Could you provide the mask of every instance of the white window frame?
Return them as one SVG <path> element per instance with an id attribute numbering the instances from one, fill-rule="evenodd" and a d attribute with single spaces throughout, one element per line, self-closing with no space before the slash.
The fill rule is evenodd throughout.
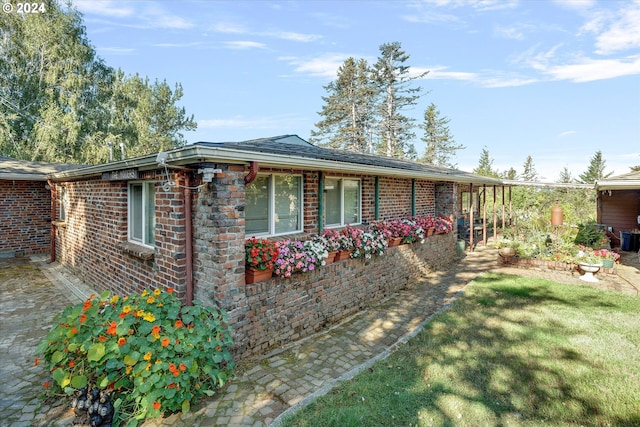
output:
<path id="1" fill-rule="evenodd" d="M 268 229 L 266 232 L 258 233 L 252 233 L 252 235 L 263 237 L 268 236 L 279 236 L 299 233 L 303 232 L 304 224 L 304 179 L 302 174 L 272 173 L 262 173 L 257 176 L 260 177 L 268 177 L 268 221 L 267 219 Z M 299 192 L 298 196 L 299 204 L 299 226 L 297 230 L 278 233 L 275 232 L 276 228 L 275 195 L 275 181 L 277 176 L 290 176 L 299 178 Z"/>
<path id="2" fill-rule="evenodd" d="M 132 243 L 150 248 L 155 248 L 155 181 L 132 181 L 127 184 L 128 190 L 128 241 Z M 141 186 L 142 190 L 141 201 L 142 212 L 138 213 L 133 212 L 134 208 L 134 204 L 132 200 L 133 195 L 132 188 L 134 186 Z M 133 236 L 133 230 L 134 226 L 133 221 L 137 214 L 142 216 L 141 221 L 142 237 L 141 239 Z M 150 217 L 154 224 L 153 241 L 150 242 L 146 232 Z M 154 196 L 152 206 L 148 206 L 148 191 L 154 191 Z M 150 215 L 149 209 L 152 209 L 152 215 Z"/>
<path id="3" fill-rule="evenodd" d="M 327 176 L 323 178 L 325 180 L 324 185 L 327 179 L 333 180 L 337 180 L 340 188 L 340 224 L 335 223 L 329 224 L 326 223 L 326 198 L 323 205 L 322 220 L 326 228 L 336 228 L 345 227 L 347 224 L 352 225 L 357 225 L 362 224 L 362 196 L 363 192 L 362 187 L 362 179 L 358 178 L 340 177 Z M 345 198 L 344 195 L 344 181 L 358 181 L 358 211 L 359 221 L 355 222 L 350 222 L 348 223 L 344 221 L 344 214 L 345 216 L 344 205 Z"/>
<path id="4" fill-rule="evenodd" d="M 58 208 L 56 221 L 66 222 L 67 212 L 68 199 L 68 195 L 66 187 L 60 185 L 59 189 L 58 202 Z"/>

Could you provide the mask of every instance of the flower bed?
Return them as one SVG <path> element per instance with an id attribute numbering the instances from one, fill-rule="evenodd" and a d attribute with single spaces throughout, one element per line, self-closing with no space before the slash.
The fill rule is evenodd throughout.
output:
<path id="1" fill-rule="evenodd" d="M 384 221 L 377 221 L 368 226 L 354 227 L 348 225 L 340 231 L 332 229 L 326 229 L 321 234 L 309 236 L 307 240 L 289 240 L 273 241 L 252 237 L 246 241 L 246 267 L 261 270 L 273 269 L 274 275 L 282 277 L 289 277 L 294 274 L 310 272 L 334 260 L 328 260 L 329 254 L 338 251 L 349 252 L 348 258 L 362 258 L 369 259 L 374 256 L 383 255 L 389 246 L 389 240 L 395 238 L 400 239 L 406 244 L 423 241 L 427 235 L 426 230 L 433 229 L 440 233 L 450 233 L 453 229 L 452 222 L 444 217 L 425 216 L 408 219 L 403 219 Z"/>

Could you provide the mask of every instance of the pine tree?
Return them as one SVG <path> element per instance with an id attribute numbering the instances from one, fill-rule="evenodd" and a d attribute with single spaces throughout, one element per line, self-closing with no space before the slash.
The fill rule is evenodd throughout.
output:
<path id="1" fill-rule="evenodd" d="M 608 173 L 605 173 L 606 162 L 603 158 L 600 150 L 598 150 L 590 160 L 589 168 L 584 173 L 579 175 L 580 182 L 586 184 L 594 184 L 595 181 L 607 178 L 612 175 L 612 172 Z"/>
<path id="2" fill-rule="evenodd" d="M 537 172 L 536 170 L 531 156 L 529 155 L 526 159 L 523 165 L 523 172 L 522 177 L 523 181 L 528 182 L 533 182 L 538 180 Z"/>
<path id="3" fill-rule="evenodd" d="M 316 144 L 332 148 L 343 149 L 363 153 L 372 152 L 372 136 L 374 124 L 374 106 L 377 89 L 371 77 L 371 72 L 365 59 L 361 59 L 357 61 L 353 58 L 348 58 L 338 70 L 337 79 L 323 87 L 329 94 L 321 99 L 326 103 L 319 114 L 324 118 L 319 122 L 315 124 L 317 130 L 311 132 L 310 142 Z"/>
<path id="4" fill-rule="evenodd" d="M 379 105 L 378 111 L 380 119 L 379 126 L 380 142 L 377 148 L 378 153 L 391 157 L 410 158 L 415 151 L 410 141 L 416 136 L 413 130 L 415 120 L 402 114 L 403 110 L 416 104 L 422 90 L 420 87 L 410 87 L 413 81 L 424 77 L 428 72 L 413 77 L 409 77 L 409 67 L 404 63 L 409 59 L 409 55 L 402 50 L 399 41 L 380 45 L 380 55 L 374 67 L 375 78 L 379 88 L 382 99 Z"/>
<path id="5" fill-rule="evenodd" d="M 568 168 L 567 169 L 566 165 L 560 173 L 559 178 L 557 182 L 560 183 L 571 183 L 575 182 L 575 180 L 572 175 Z"/>
<path id="6" fill-rule="evenodd" d="M 424 155 L 419 160 L 420 162 L 455 168 L 456 164 L 451 161 L 451 158 L 455 156 L 457 150 L 466 148 L 461 144 L 457 144 L 450 132 L 448 124 L 451 120 L 446 117 L 440 117 L 440 112 L 432 102 L 425 111 L 424 116 L 424 122 L 419 126 L 425 131 L 424 135 L 421 139 L 426 145 Z"/>
<path id="7" fill-rule="evenodd" d="M 473 173 L 480 175 L 499 178 L 499 174 L 492 167 L 494 160 L 491 158 L 487 147 L 483 147 L 479 160 L 478 167 L 474 168 Z"/>

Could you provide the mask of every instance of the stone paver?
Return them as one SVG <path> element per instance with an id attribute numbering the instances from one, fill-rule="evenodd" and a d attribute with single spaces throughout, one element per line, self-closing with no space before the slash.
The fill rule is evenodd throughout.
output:
<path id="1" fill-rule="evenodd" d="M 251 364 L 244 364 L 238 375 L 213 397 L 195 406 L 190 414 L 177 414 L 145 422 L 144 427 L 229 425 L 254 427 L 269 425 L 277 426 L 285 416 L 330 390 L 341 381 L 351 378 L 375 362 L 389 355 L 391 351 L 417 333 L 433 314 L 449 305 L 475 276 L 488 270 L 547 278 L 561 283 L 584 284 L 574 276 L 561 272 L 530 271 L 498 266 L 496 251 L 486 248 L 466 256 L 447 270 L 430 273 L 412 286 L 318 334 L 298 341 L 267 355 Z M 49 406 L 41 404 L 38 398 L 42 391 L 42 383 L 49 378 L 42 366 L 34 366 L 34 349 L 50 328 L 53 315 L 69 304 L 83 301 L 92 291 L 58 264 L 49 264 L 42 257 L 35 259 L 0 260 L 0 306 L 2 310 L 0 350 L 0 426 L 71 426 L 73 418 L 71 411 L 63 404 Z M 634 294 L 639 291 L 633 283 L 640 275 L 640 264 L 623 271 L 620 278 L 609 277 L 599 283 L 598 287 Z"/>

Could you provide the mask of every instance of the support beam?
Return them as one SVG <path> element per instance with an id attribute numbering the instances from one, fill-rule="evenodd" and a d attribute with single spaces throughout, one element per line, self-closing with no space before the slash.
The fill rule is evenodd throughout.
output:
<path id="1" fill-rule="evenodd" d="M 471 182 L 469 185 L 469 238 L 470 252 L 473 252 L 474 246 L 474 201 L 473 185 Z"/>
<path id="2" fill-rule="evenodd" d="M 324 229 L 324 220 L 323 216 L 324 204 L 324 190 L 323 175 L 322 171 L 318 171 L 318 218 L 317 222 L 318 226 L 318 234 L 322 233 Z M 377 207 L 377 201 L 376 203 L 376 209 Z M 376 179 L 377 181 L 377 176 Z"/>
<path id="3" fill-rule="evenodd" d="M 497 218 L 496 199 L 497 198 L 496 191 L 496 185 L 493 185 L 493 237 L 494 243 L 496 242 L 497 238 Z"/>
<path id="4" fill-rule="evenodd" d="M 380 187 L 379 178 L 377 175 L 375 178 L 375 191 L 374 210 L 375 220 L 379 220 L 379 201 Z"/>
<path id="5" fill-rule="evenodd" d="M 415 178 L 413 178 L 411 182 L 411 190 L 412 194 L 411 207 L 411 216 L 415 216 L 416 214 L 416 185 Z"/>

